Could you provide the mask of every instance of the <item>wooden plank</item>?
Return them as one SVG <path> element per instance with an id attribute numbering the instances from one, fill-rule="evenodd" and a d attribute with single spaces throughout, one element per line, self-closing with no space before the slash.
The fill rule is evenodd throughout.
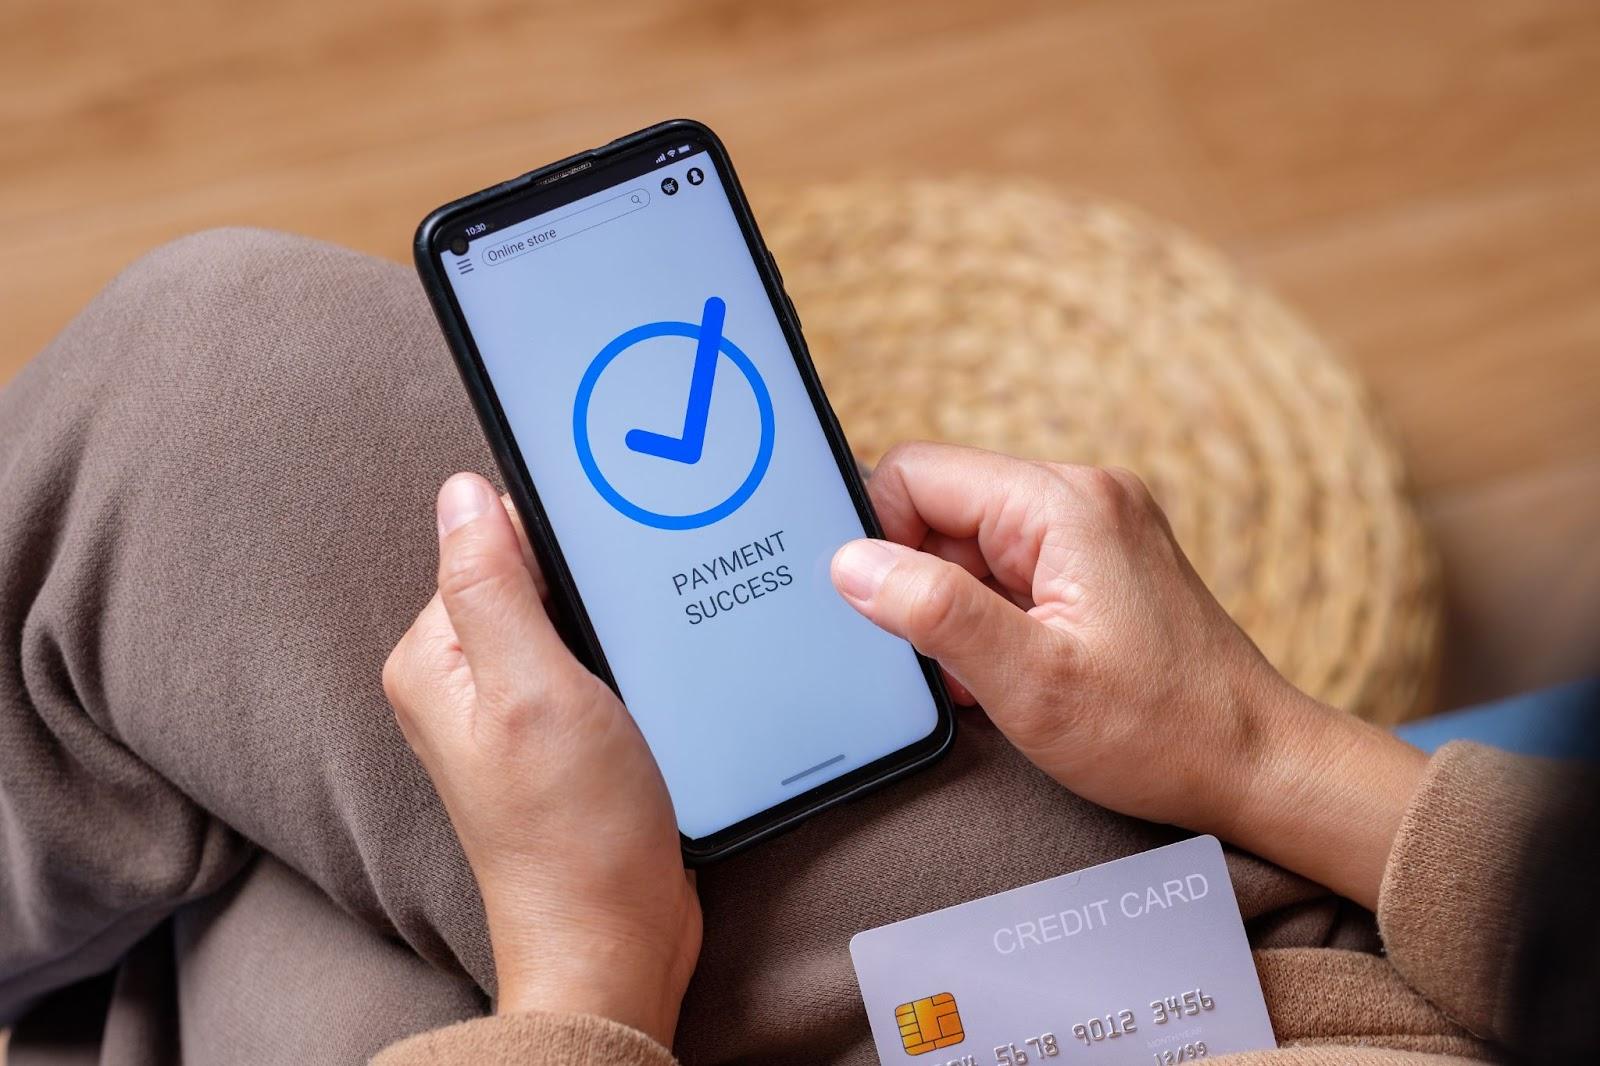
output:
<path id="1" fill-rule="evenodd" d="M 1115 190 L 1158 208 L 1180 206 L 1188 196 L 1182 167 L 1172 160 L 1157 99 L 1125 34 L 1096 14 L 1021 3 L 1015 19 L 984 19 L 963 3 L 924 5 L 784 5 L 752 17 L 713 5 L 682 9 L 683 19 L 664 23 L 647 4 L 603 16 L 584 8 L 578 25 L 564 28 L 586 47 L 538 50 L 535 43 L 558 36 L 552 11 L 506 21 L 503 8 L 469 5 L 447 24 L 436 10 L 414 6 L 290 5 L 229 29 L 218 16 L 171 24 L 171 44 L 106 63 L 78 62 L 47 76 L 37 55 L 18 50 L 7 78 L 19 91 L 0 124 L 0 311 L 11 326 L 4 363 L 15 367 L 122 265 L 152 244 L 204 226 L 241 222 L 295 230 L 402 259 L 416 219 L 439 201 L 675 112 L 705 117 L 729 138 L 759 204 L 762 187 L 871 173 L 1020 172 Z M 134 37 L 142 11 L 113 7 L 108 27 L 50 9 L 0 37 L 14 41 L 31 33 L 55 39 L 69 56 L 111 57 L 118 26 Z M 59 256 L 61 246 L 93 248 L 93 255 Z"/>
<path id="2" fill-rule="evenodd" d="M 1231 197 L 1234 219 L 1252 235 L 1387 206 L 1490 180 L 1541 174 L 1600 156 L 1600 8 L 1589 0 L 1340 0 L 1226 0 L 1140 9 L 1129 17 L 1139 24 L 1197 159 Z"/>
<path id="3" fill-rule="evenodd" d="M 1425 493 L 1500 480 L 1521 471 L 1559 467 L 1584 458 L 1600 458 L 1600 287 L 1600 166 L 1581 166 L 1549 178 L 1520 180 L 1421 202 L 1248 249 L 1251 262 L 1354 359 L 1403 436 L 1413 477 Z"/>

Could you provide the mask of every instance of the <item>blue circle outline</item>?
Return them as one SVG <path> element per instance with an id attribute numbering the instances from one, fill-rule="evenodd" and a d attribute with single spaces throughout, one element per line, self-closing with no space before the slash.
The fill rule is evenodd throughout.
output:
<path id="1" fill-rule="evenodd" d="M 598 493 L 617 511 L 641 524 L 667 530 L 688 530 L 710 525 L 730 515 L 746 502 L 758 487 L 770 463 L 774 445 L 775 421 L 770 395 L 752 360 L 725 336 L 720 339 L 719 348 L 743 374 L 755 395 L 760 418 L 761 439 L 755 459 L 746 478 L 725 501 L 703 511 L 686 515 L 667 515 L 642 508 L 619 493 L 601 473 L 592 453 L 587 426 L 588 405 L 601 374 L 618 355 L 635 344 L 661 336 L 676 336 L 699 340 L 701 325 L 676 321 L 660 321 L 636 326 L 613 339 L 599 352 L 584 373 L 576 393 L 573 410 L 573 437 L 580 465 Z"/>

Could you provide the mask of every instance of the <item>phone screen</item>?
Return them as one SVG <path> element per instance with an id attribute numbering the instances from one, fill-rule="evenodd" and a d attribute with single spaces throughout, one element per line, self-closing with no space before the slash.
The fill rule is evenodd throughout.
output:
<path id="1" fill-rule="evenodd" d="M 830 585 L 829 561 L 841 543 L 863 535 L 863 526 L 712 153 L 699 149 L 646 160 L 643 169 L 525 218 L 509 218 L 438 259 L 621 695 L 660 764 L 684 835 L 703 839 L 929 737 L 939 725 L 939 709 L 922 666 L 909 645 L 869 624 Z"/>

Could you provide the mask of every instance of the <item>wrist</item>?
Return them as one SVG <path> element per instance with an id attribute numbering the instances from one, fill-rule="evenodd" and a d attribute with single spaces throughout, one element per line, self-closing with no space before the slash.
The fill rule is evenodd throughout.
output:
<path id="1" fill-rule="evenodd" d="M 684 990 L 665 966 L 642 960 L 639 951 L 619 944 L 588 942 L 568 947 L 547 943 L 528 952 L 496 956 L 497 991 L 495 1013 L 533 1011 L 601 1016 L 639 1030 L 670 1049 Z"/>
<path id="2" fill-rule="evenodd" d="M 1309 775 L 1314 774 L 1318 753 L 1337 746 L 1343 714 L 1306 695 L 1269 668 L 1242 691 L 1235 694 L 1238 742 L 1231 751 L 1230 769 L 1231 797 L 1218 807 L 1226 813 L 1218 827 L 1218 835 L 1242 845 L 1265 836 L 1276 823 L 1278 812 L 1302 790 Z"/>
<path id="3" fill-rule="evenodd" d="M 1236 793 L 1217 835 L 1370 908 L 1375 906 L 1385 866 L 1402 818 L 1423 773 L 1428 757 L 1391 733 L 1313 699 L 1275 675 L 1276 684 L 1263 684 L 1243 710 L 1245 743 L 1239 754 Z"/>

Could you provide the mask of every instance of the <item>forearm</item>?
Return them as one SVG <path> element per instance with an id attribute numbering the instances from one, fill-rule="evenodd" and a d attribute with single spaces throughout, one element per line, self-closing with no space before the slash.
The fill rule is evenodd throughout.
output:
<path id="1" fill-rule="evenodd" d="M 1369 909 L 1376 907 L 1385 868 L 1405 812 L 1423 776 L 1428 757 L 1385 730 L 1319 703 L 1286 684 L 1251 698 L 1241 744 L 1237 791 L 1231 802 L 1215 804 L 1215 809 L 1226 812 L 1210 830 L 1231 842 L 1321 884 Z"/>

